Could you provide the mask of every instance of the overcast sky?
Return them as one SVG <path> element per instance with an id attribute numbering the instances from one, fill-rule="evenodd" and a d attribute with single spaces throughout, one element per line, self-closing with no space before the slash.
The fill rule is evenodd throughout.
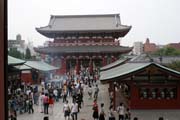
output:
<path id="1" fill-rule="evenodd" d="M 45 37 L 37 32 L 35 29 L 37 27 L 42 27 L 48 25 L 50 19 L 50 15 L 59 15 L 94 14 L 109 14 L 120 13 L 121 23 L 125 25 L 132 25 L 132 28 L 128 34 L 121 40 L 121 44 L 125 46 L 132 46 L 134 41 L 141 41 L 144 43 L 147 36 L 151 42 L 155 42 L 157 44 L 165 44 L 175 42 L 180 42 L 180 0 L 8 0 L 8 39 L 16 39 L 16 34 L 21 34 L 22 38 L 27 41 L 33 41 L 34 46 L 43 45 L 43 41 L 44 42 L 51 39 Z"/>

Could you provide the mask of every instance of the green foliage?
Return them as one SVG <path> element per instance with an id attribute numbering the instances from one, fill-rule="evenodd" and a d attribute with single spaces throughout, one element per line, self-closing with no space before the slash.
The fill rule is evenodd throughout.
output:
<path id="1" fill-rule="evenodd" d="M 168 66 L 168 67 L 178 71 L 180 72 L 180 61 L 173 61 L 173 62 L 166 66 Z"/>
<path id="2" fill-rule="evenodd" d="M 8 50 L 8 55 L 9 55 L 16 58 L 23 59 L 24 58 L 24 54 L 17 50 L 17 48 L 10 48 L 9 52 Z"/>
<path id="3" fill-rule="evenodd" d="M 180 50 L 174 49 L 176 48 L 169 47 L 165 47 L 160 49 L 159 50 L 152 54 L 155 54 L 153 55 L 167 56 L 173 56 L 180 55 Z"/>
<path id="4" fill-rule="evenodd" d="M 27 46 L 26 52 L 25 59 L 31 59 L 32 58 L 31 53 L 29 48 Z"/>

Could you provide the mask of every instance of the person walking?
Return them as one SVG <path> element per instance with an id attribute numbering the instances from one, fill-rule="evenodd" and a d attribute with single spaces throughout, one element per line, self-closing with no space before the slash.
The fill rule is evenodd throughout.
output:
<path id="1" fill-rule="evenodd" d="M 101 103 L 101 108 L 100 113 L 99 120 L 105 120 L 105 114 L 106 116 L 104 109 L 104 103 Z"/>
<path id="2" fill-rule="evenodd" d="M 97 84 L 94 89 L 94 99 L 97 99 L 98 97 L 99 89 Z"/>
<path id="3" fill-rule="evenodd" d="M 115 120 L 115 115 L 114 114 L 113 107 L 112 104 L 109 108 L 108 117 L 109 115 L 109 120 Z"/>
<path id="4" fill-rule="evenodd" d="M 57 103 L 59 100 L 58 95 L 58 91 L 56 87 L 53 91 L 54 98 Z"/>
<path id="5" fill-rule="evenodd" d="M 67 92 L 65 88 L 63 91 L 63 104 L 66 100 L 67 102 Z"/>
<path id="6" fill-rule="evenodd" d="M 71 107 L 71 112 L 72 120 L 77 120 L 78 109 L 78 105 L 74 99 L 72 106 Z"/>
<path id="7" fill-rule="evenodd" d="M 42 114 L 44 110 L 43 109 L 43 99 L 45 95 L 44 96 L 44 92 L 42 92 L 39 98 L 40 111 Z"/>
<path id="8" fill-rule="evenodd" d="M 53 113 L 54 101 L 53 96 L 50 95 L 49 98 L 49 107 L 51 110 L 52 115 Z"/>
<path id="9" fill-rule="evenodd" d="M 29 100 L 28 109 L 29 114 L 32 113 L 34 113 L 33 105 L 33 101 L 31 97 Z"/>
<path id="10" fill-rule="evenodd" d="M 43 98 L 44 110 L 44 114 L 48 114 L 49 101 L 49 98 L 47 92 Z"/>
<path id="11" fill-rule="evenodd" d="M 68 100 L 66 100 L 64 105 L 63 108 L 64 115 L 65 119 L 66 120 L 67 117 L 68 119 L 69 120 L 70 113 L 71 111 L 70 112 L 70 107 L 68 103 Z"/>
<path id="12" fill-rule="evenodd" d="M 125 116 L 124 118 L 125 114 L 125 108 L 123 104 L 124 103 L 119 103 L 121 104 L 117 107 L 117 111 L 119 115 L 119 120 L 124 120 Z"/>
<path id="13" fill-rule="evenodd" d="M 93 103 L 93 109 L 92 107 L 93 111 L 93 116 L 94 120 L 98 120 L 99 117 L 98 106 L 96 99 L 95 99 Z"/>
<path id="14" fill-rule="evenodd" d="M 88 94 L 89 95 L 89 99 L 92 99 L 92 95 L 93 91 L 91 85 L 89 85 Z"/>

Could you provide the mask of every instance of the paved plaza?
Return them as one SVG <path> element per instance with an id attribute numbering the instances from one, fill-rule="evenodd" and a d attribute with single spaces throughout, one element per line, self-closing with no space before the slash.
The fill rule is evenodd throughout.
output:
<path id="1" fill-rule="evenodd" d="M 132 116 L 133 119 L 135 116 L 139 118 L 139 120 L 158 120 L 158 117 L 162 116 L 166 119 L 164 120 L 180 120 L 180 110 L 131 110 Z M 20 115 L 19 113 L 16 120 L 43 120 L 44 115 L 45 116 L 49 116 L 49 120 L 64 120 L 64 114 L 62 109 L 63 107 L 62 99 L 60 99 L 60 101 L 55 103 L 53 111 L 53 114 L 49 108 L 49 115 L 45 115 L 42 113 L 40 113 L 39 106 L 34 105 L 35 112 L 32 114 L 25 113 Z M 78 115 L 78 120 L 93 120 L 92 115 L 93 110 L 92 109 L 93 99 L 89 99 L 87 93 L 88 86 L 85 86 L 84 99 L 84 104 Z M 99 84 L 100 92 L 99 91 L 98 103 L 100 108 L 100 103 L 104 103 L 105 105 L 106 116 L 106 120 L 108 120 L 108 112 L 109 102 L 108 85 L 103 85 Z M 69 96 L 68 98 L 71 103 L 71 99 Z M 117 113 L 116 115 L 116 120 L 118 120 Z"/>

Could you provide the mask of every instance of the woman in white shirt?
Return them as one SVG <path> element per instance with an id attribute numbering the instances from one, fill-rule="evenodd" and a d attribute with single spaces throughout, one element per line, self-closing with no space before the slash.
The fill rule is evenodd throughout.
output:
<path id="1" fill-rule="evenodd" d="M 71 107 L 71 112 L 72 120 L 77 120 L 78 109 L 78 105 L 74 99 L 72 106 Z"/>
<path id="2" fill-rule="evenodd" d="M 115 120 L 115 115 L 113 110 L 113 106 L 110 106 L 109 109 L 109 113 L 108 111 L 109 115 L 108 113 L 109 119 L 110 120 Z"/>
<path id="3" fill-rule="evenodd" d="M 125 112 L 125 108 L 123 104 L 124 103 L 120 103 L 120 104 L 117 109 L 117 111 L 119 115 L 119 120 L 124 120 Z"/>
<path id="4" fill-rule="evenodd" d="M 44 96 L 44 92 L 42 92 L 39 98 L 40 111 L 42 114 L 44 110 L 43 99 L 45 95 Z"/>
<path id="5" fill-rule="evenodd" d="M 69 108 L 68 100 L 66 100 L 64 105 L 63 108 L 64 115 L 65 119 L 66 120 L 66 118 L 67 116 L 69 120 L 70 112 L 70 106 Z"/>

